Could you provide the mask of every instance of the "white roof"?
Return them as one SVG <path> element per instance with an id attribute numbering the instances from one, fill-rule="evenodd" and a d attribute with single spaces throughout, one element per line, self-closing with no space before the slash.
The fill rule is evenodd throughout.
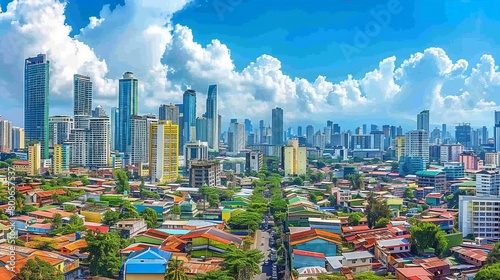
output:
<path id="1" fill-rule="evenodd" d="M 373 256 L 370 252 L 366 251 L 359 251 L 357 252 L 343 253 L 342 255 L 344 259 L 349 260 L 361 259 L 368 258 L 373 258 Z"/>
<path id="2" fill-rule="evenodd" d="M 405 238 L 396 238 L 398 239 L 393 239 L 383 240 L 377 241 L 380 246 L 383 247 L 388 247 L 402 245 L 406 245 L 411 243 Z"/>

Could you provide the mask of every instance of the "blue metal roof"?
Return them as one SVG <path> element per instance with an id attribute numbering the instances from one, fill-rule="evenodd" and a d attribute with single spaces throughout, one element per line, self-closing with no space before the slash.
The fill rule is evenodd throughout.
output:
<path id="1" fill-rule="evenodd" d="M 131 253 L 123 265 L 122 271 L 126 274 L 164 274 L 168 266 L 168 263 L 172 255 L 172 253 L 161 250 L 157 248 L 147 248 L 140 251 Z"/>

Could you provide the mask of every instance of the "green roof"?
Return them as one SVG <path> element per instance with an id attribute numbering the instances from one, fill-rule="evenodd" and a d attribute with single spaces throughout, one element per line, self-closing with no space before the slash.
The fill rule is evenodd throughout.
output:
<path id="1" fill-rule="evenodd" d="M 476 181 L 463 181 L 465 182 L 457 183 L 456 183 L 451 186 L 467 187 L 475 187 L 476 185 Z"/>
<path id="2" fill-rule="evenodd" d="M 416 172 L 416 175 L 429 176 L 435 176 L 443 173 L 441 172 L 443 171 L 436 170 L 438 171 L 431 170 L 428 170 L 424 171 L 420 171 Z"/>
<path id="3" fill-rule="evenodd" d="M 228 206 L 246 206 L 250 203 L 248 203 L 244 201 L 238 200 L 234 200 L 236 201 L 223 201 L 222 200 L 221 205 Z"/>

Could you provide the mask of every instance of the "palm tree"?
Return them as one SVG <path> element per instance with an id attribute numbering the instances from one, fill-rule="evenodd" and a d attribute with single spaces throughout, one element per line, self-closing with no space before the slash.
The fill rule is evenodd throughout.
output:
<path id="1" fill-rule="evenodd" d="M 188 268 L 184 266 L 183 267 L 183 262 L 182 260 L 178 260 L 177 257 L 175 259 L 171 259 L 169 262 L 168 267 L 166 271 L 165 280 L 186 280 L 189 278 L 186 274 L 187 270 L 188 272 Z"/>

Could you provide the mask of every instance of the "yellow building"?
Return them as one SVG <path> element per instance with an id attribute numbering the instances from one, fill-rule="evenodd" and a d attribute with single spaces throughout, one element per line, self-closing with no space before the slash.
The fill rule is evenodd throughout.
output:
<path id="1" fill-rule="evenodd" d="M 307 147 L 299 147 L 298 141 L 297 139 L 293 139 L 288 141 L 288 145 L 283 147 L 283 164 L 285 176 L 297 174 L 295 175 L 305 175 L 307 168 Z"/>
<path id="2" fill-rule="evenodd" d="M 39 175 L 39 173 L 41 166 L 41 147 L 40 143 L 38 143 L 28 146 L 28 160 L 29 166 L 28 175 L 31 176 L 35 176 Z"/>
<path id="3" fill-rule="evenodd" d="M 160 121 L 156 124 L 152 123 L 150 127 L 150 142 L 149 146 L 150 152 L 150 157 L 149 172 L 152 181 L 165 182 L 171 182 L 176 180 L 178 176 L 178 169 L 179 165 L 178 161 L 179 141 L 179 126 L 174 124 L 170 121 Z"/>
<path id="4" fill-rule="evenodd" d="M 405 137 L 406 136 L 400 135 L 399 135 L 393 140 L 394 142 L 395 151 L 397 160 L 399 161 L 402 156 L 404 156 L 405 142 L 406 142 Z"/>
<path id="5" fill-rule="evenodd" d="M 56 143 L 53 148 L 52 170 L 52 171 L 54 175 L 57 175 L 62 174 L 63 170 L 63 149 L 62 145 L 57 145 Z"/>

